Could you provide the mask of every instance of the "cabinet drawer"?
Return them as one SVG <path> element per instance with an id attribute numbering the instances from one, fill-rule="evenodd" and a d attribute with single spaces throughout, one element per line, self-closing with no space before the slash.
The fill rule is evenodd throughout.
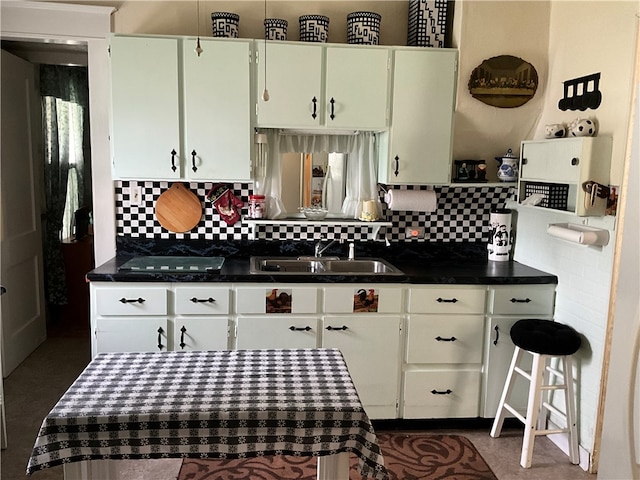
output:
<path id="1" fill-rule="evenodd" d="M 122 316 L 163 315 L 167 315 L 167 292 L 166 288 L 151 287 L 120 287 L 116 288 L 96 288 L 95 292 L 96 308 L 97 315 L 102 316 Z"/>
<path id="2" fill-rule="evenodd" d="M 294 314 L 315 313 L 318 311 L 318 296 L 316 287 L 293 287 L 285 285 L 277 285 L 274 287 L 268 285 L 257 287 L 239 287 L 236 291 L 236 312 L 240 314 L 271 314 L 290 313 Z"/>
<path id="3" fill-rule="evenodd" d="M 409 298 L 408 311 L 411 313 L 450 313 L 455 314 L 484 313 L 485 308 L 486 288 L 470 287 L 464 287 L 447 287 L 411 288 L 409 291 Z"/>
<path id="4" fill-rule="evenodd" d="M 521 285 L 523 286 L 491 287 L 489 294 L 489 312 L 493 314 L 520 315 L 552 315 L 554 310 L 555 290 L 555 285 Z"/>
<path id="5" fill-rule="evenodd" d="M 403 418 L 447 418 L 474 417 L 478 416 L 479 395 L 481 380 L 481 372 L 473 370 L 442 370 L 440 371 L 406 371 L 404 377 Z"/>
<path id="6" fill-rule="evenodd" d="M 484 317 L 479 315 L 454 316 L 420 315 L 411 315 L 407 322 L 407 344 L 406 363 L 441 364 L 482 363 L 482 356 L 484 321 Z"/>
<path id="7" fill-rule="evenodd" d="M 324 288 L 324 313 L 361 313 L 366 312 L 389 313 L 399 313 L 402 311 L 403 289 L 398 287 L 380 287 L 376 285 L 362 285 L 354 284 L 349 286 L 333 287 Z"/>
<path id="8" fill-rule="evenodd" d="M 110 352 L 166 352 L 168 347 L 168 322 L 166 318 L 153 317 L 135 318 L 123 318 L 111 317 L 97 319 L 95 331 L 95 353 Z"/>
<path id="9" fill-rule="evenodd" d="M 318 319 L 314 317 L 306 318 L 298 318 L 287 316 L 273 316 L 269 317 L 237 317 L 237 349 L 254 349 L 303 348 L 317 348 Z"/>
<path id="10" fill-rule="evenodd" d="M 175 313 L 189 315 L 205 315 L 228 314 L 230 305 L 230 289 L 223 287 L 175 287 Z"/>

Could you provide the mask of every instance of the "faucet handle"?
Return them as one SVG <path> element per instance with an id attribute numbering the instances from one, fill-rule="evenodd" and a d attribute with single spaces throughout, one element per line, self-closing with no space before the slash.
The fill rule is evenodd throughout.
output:
<path id="1" fill-rule="evenodd" d="M 352 242 L 350 242 L 348 248 L 348 260 L 354 260 L 355 258 L 355 244 Z"/>

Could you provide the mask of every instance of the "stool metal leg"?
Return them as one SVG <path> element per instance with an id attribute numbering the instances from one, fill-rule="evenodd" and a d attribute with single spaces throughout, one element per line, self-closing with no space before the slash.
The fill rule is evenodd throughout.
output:
<path id="1" fill-rule="evenodd" d="M 541 397 L 541 386 L 543 382 L 545 369 L 546 356 L 531 352 L 533 356 L 531 376 L 526 417 L 520 465 L 525 468 L 531 468 L 534 444 L 536 433 L 536 428 L 540 411 Z"/>
<path id="2" fill-rule="evenodd" d="M 566 385 L 565 398 L 565 405 L 569 440 L 570 460 L 572 464 L 578 464 L 580 460 L 579 455 L 579 450 L 577 428 L 577 416 L 574 392 L 573 369 L 573 358 L 570 356 L 564 356 L 563 361 L 564 381 Z"/>
<path id="3" fill-rule="evenodd" d="M 520 348 L 516 346 L 514 352 L 503 390 L 490 434 L 494 438 L 499 437 L 501 432 L 505 417 L 508 410 L 504 407 L 511 394 L 516 378 L 514 374 L 522 356 L 523 352 Z"/>

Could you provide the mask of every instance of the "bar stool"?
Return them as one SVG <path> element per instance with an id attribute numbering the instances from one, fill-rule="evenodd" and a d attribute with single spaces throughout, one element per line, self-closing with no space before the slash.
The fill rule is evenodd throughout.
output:
<path id="1" fill-rule="evenodd" d="M 573 328 L 554 321 L 538 319 L 523 319 L 518 321 L 511 327 L 510 334 L 515 347 L 510 367 L 491 431 L 491 437 L 499 437 L 506 414 L 510 412 L 525 425 L 520 465 L 525 468 L 531 468 L 535 436 L 560 433 L 569 433 L 569 455 L 572 464 L 579 464 L 579 456 L 576 420 L 576 410 L 574 393 L 573 362 L 572 355 L 579 349 L 581 342 L 579 335 Z M 526 418 L 508 403 L 516 379 L 515 372 L 530 381 Z M 549 403 L 549 391 L 564 390 L 565 408 L 564 413 Z M 555 413 L 566 422 L 566 428 L 546 429 L 547 413 L 543 414 L 544 410 Z M 532 355 L 532 365 L 531 372 L 523 370 L 520 366 L 524 351 Z M 558 358 L 558 365 L 554 368 L 549 360 L 553 358 Z M 558 369 L 562 362 L 562 370 Z"/>

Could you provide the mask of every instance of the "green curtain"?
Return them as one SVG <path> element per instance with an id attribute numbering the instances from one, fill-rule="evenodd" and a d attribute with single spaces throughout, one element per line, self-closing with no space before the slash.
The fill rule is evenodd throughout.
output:
<path id="1" fill-rule="evenodd" d="M 65 207 L 70 193 L 73 198 L 72 206 L 90 206 L 91 198 L 89 161 L 88 94 L 87 68 L 53 65 L 40 65 L 40 91 L 42 103 L 43 136 L 45 161 L 44 176 L 46 209 L 44 231 L 44 259 L 46 294 L 50 305 L 65 305 L 67 300 L 64 265 L 61 244 L 64 227 Z M 78 185 L 76 192 L 68 192 L 69 169 L 73 169 L 74 185 Z"/>

